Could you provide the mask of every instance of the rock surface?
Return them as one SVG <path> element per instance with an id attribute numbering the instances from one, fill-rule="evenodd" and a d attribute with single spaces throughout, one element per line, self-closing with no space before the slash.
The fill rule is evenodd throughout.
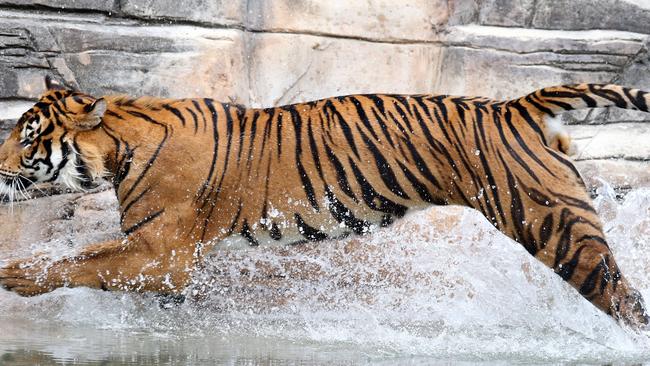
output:
<path id="1" fill-rule="evenodd" d="M 650 3 L 644 0 L 409 0 L 398 3 L 385 0 L 370 0 L 362 3 L 346 1 L 288 0 L 186 0 L 181 4 L 174 0 L 0 0 L 0 140 L 4 139 L 18 116 L 28 108 L 43 90 L 43 77 L 48 74 L 92 94 L 120 93 L 174 97 L 207 96 L 252 106 L 271 106 L 341 94 L 374 92 L 482 95 L 500 99 L 516 97 L 541 87 L 563 83 L 590 82 L 614 82 L 650 90 Z M 601 185 L 603 180 L 624 191 L 650 185 L 650 114 L 615 110 L 597 110 L 564 115 L 577 146 L 576 163 L 591 188 Z M 35 249 L 32 245 L 49 241 L 70 241 L 71 245 L 106 239 L 118 231 L 115 201 L 110 191 L 88 195 L 66 194 L 19 203 L 13 208 L 0 204 L 0 246 L 15 245 L 26 253 Z"/>

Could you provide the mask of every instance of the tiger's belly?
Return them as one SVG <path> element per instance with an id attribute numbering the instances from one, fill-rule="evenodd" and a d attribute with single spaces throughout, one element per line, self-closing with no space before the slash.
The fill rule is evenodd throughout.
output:
<path id="1" fill-rule="evenodd" d="M 294 245 L 317 241 L 342 239 L 352 235 L 363 235 L 372 233 L 381 228 L 389 226 L 396 220 L 400 218 L 407 212 L 427 207 L 419 205 L 415 207 L 410 207 L 403 214 L 398 216 L 379 212 L 364 216 L 346 217 L 339 215 L 333 215 L 331 211 L 327 211 L 319 213 L 312 213 L 304 216 L 294 212 L 289 213 L 271 212 L 269 217 L 252 224 L 247 223 L 246 227 L 232 234 L 219 242 L 217 246 L 220 249 L 231 249 L 236 250 L 263 247 Z"/>

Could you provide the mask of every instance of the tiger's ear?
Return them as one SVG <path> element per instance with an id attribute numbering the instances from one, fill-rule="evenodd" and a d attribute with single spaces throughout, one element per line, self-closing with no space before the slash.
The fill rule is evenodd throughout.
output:
<path id="1" fill-rule="evenodd" d="M 45 78 L 45 85 L 47 90 L 61 90 L 65 89 L 64 85 L 62 84 L 58 81 L 51 78 L 50 75 L 46 75 Z"/>
<path id="2" fill-rule="evenodd" d="M 82 111 L 74 116 L 73 122 L 74 126 L 73 127 L 79 130 L 89 130 L 94 128 L 100 124 L 105 113 L 107 109 L 107 103 L 104 98 L 100 98 L 95 100 L 91 103 L 85 105 Z"/>

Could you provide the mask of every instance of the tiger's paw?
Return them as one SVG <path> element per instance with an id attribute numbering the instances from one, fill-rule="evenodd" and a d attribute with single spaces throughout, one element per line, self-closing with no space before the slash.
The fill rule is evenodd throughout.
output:
<path id="1" fill-rule="evenodd" d="M 615 318 L 634 330 L 642 331 L 646 331 L 650 330 L 650 317 L 647 311 L 643 297 L 637 290 L 632 289 L 620 296 L 614 303 L 614 310 Z"/>
<path id="2" fill-rule="evenodd" d="M 16 293 L 22 296 L 34 296 L 49 292 L 58 287 L 52 283 L 50 273 L 50 260 L 46 257 L 39 257 L 15 261 L 0 269 L 0 286 L 5 289 Z"/>

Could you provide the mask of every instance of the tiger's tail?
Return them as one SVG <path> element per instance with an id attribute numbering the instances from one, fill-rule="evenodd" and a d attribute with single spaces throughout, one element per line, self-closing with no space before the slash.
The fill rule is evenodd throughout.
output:
<path id="1" fill-rule="evenodd" d="M 507 104 L 530 107 L 534 110 L 538 110 L 540 114 L 545 115 L 543 128 L 545 141 L 548 146 L 568 154 L 571 150 L 570 137 L 562 125 L 561 120 L 557 118 L 557 114 L 567 111 L 591 108 L 612 107 L 650 112 L 650 93 L 642 90 L 609 84 L 577 84 L 573 85 L 556 86 L 540 89 L 520 98 L 512 100 Z"/>

